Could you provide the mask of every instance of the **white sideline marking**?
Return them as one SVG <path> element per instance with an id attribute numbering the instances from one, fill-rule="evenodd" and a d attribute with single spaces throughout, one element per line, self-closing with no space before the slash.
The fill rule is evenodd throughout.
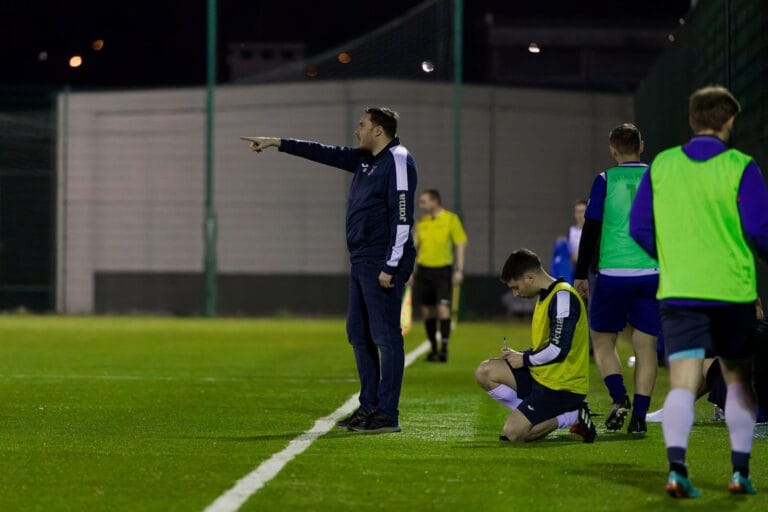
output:
<path id="1" fill-rule="evenodd" d="M 236 482 L 234 486 L 219 497 L 204 510 L 204 512 L 235 512 L 254 494 L 263 487 L 273 478 L 294 458 L 302 453 L 318 438 L 325 434 L 333 428 L 338 420 L 354 411 L 358 404 L 358 393 L 354 393 L 344 404 L 329 415 L 318 419 L 310 430 L 306 431 L 292 440 L 285 449 L 274 454 L 251 472 Z M 404 367 L 407 367 L 430 348 L 429 342 L 424 342 L 406 355 Z"/>

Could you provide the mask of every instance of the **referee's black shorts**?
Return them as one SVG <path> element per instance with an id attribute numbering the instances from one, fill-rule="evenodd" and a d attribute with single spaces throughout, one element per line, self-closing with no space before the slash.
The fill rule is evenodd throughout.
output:
<path id="1" fill-rule="evenodd" d="M 416 272 L 414 280 L 414 292 L 423 306 L 435 306 L 439 304 L 450 305 L 452 296 L 452 266 L 436 267 L 430 267 L 418 266 Z"/>

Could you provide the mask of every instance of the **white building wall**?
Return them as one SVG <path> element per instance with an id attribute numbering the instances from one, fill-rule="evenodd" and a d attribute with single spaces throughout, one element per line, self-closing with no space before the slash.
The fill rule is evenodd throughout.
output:
<path id="1" fill-rule="evenodd" d="M 414 156 L 419 168 L 419 189 L 439 188 L 449 209 L 454 195 L 452 88 L 448 85 L 379 80 L 219 87 L 216 94 L 215 151 L 215 198 L 219 221 L 218 262 L 221 273 L 345 274 L 347 270 L 344 224 L 347 191 L 351 174 L 273 151 L 254 155 L 239 135 L 265 135 L 301 138 L 333 144 L 353 144 L 353 131 L 365 105 L 387 105 L 401 112 L 400 138 Z M 74 93 L 59 97 L 57 310 L 77 314 L 94 311 L 94 272 L 201 272 L 203 268 L 204 135 L 204 89 Z M 462 155 L 462 205 L 470 242 L 466 272 L 472 274 L 494 274 L 512 249 L 526 245 L 548 261 L 553 240 L 567 232 L 573 200 L 586 196 L 595 173 L 610 164 L 606 134 L 617 123 L 633 120 L 631 96 L 466 86 L 464 92 Z"/>

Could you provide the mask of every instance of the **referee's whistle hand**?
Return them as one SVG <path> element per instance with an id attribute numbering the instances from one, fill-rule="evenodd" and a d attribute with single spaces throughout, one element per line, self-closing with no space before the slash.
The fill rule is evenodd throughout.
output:
<path id="1" fill-rule="evenodd" d="M 393 280 L 393 276 L 382 271 L 381 271 L 379 275 L 379 282 L 381 287 L 386 288 L 394 288 Z"/>

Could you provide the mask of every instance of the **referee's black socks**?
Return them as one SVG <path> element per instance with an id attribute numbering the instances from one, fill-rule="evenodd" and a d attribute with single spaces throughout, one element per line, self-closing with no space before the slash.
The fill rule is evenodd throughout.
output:
<path id="1" fill-rule="evenodd" d="M 451 319 L 450 318 L 446 319 L 440 319 L 439 324 L 440 322 L 440 329 L 442 344 L 442 351 L 445 352 L 447 351 L 447 347 L 451 332 Z"/>
<path id="2" fill-rule="evenodd" d="M 427 336 L 431 345 L 432 351 L 433 353 L 437 353 L 438 349 L 437 344 L 437 340 L 436 336 L 437 330 L 437 318 L 429 318 L 424 320 Z"/>

